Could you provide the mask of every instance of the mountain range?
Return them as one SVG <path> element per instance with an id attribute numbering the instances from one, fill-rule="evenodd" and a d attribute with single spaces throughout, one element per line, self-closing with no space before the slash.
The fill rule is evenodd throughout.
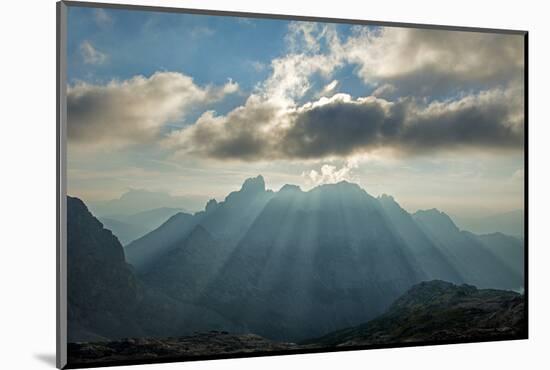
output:
<path id="1" fill-rule="evenodd" d="M 79 198 L 67 197 L 67 259 L 68 275 L 67 279 L 68 335 L 68 342 L 95 342 L 127 337 L 156 336 L 165 336 L 191 334 L 196 331 L 205 331 L 219 329 L 237 330 L 239 329 L 217 313 L 207 308 L 175 300 L 144 285 L 136 275 L 134 268 L 126 262 L 124 250 L 118 239 L 95 218 Z"/>
<path id="2" fill-rule="evenodd" d="M 522 242 L 518 239 L 501 235 L 510 246 L 500 249 L 500 238 L 480 237 L 457 228 L 449 216 L 437 210 L 420 211 L 410 215 L 390 196 L 373 197 L 357 185 L 346 182 L 323 185 L 306 192 L 293 185 L 285 185 L 277 192 L 266 189 L 264 179 L 259 176 L 245 181 L 241 189 L 230 194 L 221 202 L 209 201 L 203 211 L 194 214 L 178 213 L 157 229 L 128 245 L 125 249 L 129 263 L 133 265 L 139 278 L 148 286 L 177 300 L 210 308 L 249 331 L 276 340 L 299 340 L 367 321 L 382 313 L 392 301 L 414 284 L 426 280 L 438 279 L 456 283 L 467 283 L 483 288 L 513 289 L 520 290 L 523 285 Z"/>
<path id="3" fill-rule="evenodd" d="M 175 214 L 157 228 L 123 248 L 116 237 L 97 220 L 80 200 L 69 197 L 69 244 L 70 260 L 76 272 L 68 277 L 76 289 L 68 297 L 74 313 L 74 328 L 82 328 L 73 335 L 77 339 L 86 338 L 87 333 L 112 339 L 142 335 L 182 335 L 202 330 L 224 330 L 237 334 L 253 333 L 272 340 L 296 342 L 367 322 L 380 315 L 401 295 L 416 283 L 435 279 L 457 284 L 470 284 L 482 288 L 521 290 L 523 286 L 523 243 L 519 239 L 501 234 L 479 236 L 459 229 L 445 213 L 433 209 L 409 214 L 390 196 L 373 197 L 357 185 L 346 182 L 322 185 L 306 192 L 293 185 L 286 185 L 276 192 L 266 189 L 264 179 L 260 176 L 245 180 L 240 190 L 231 193 L 221 202 L 210 200 L 203 210 L 192 214 L 181 212 Z M 101 303 L 117 323 L 103 322 Z M 117 296 L 102 303 L 102 290 L 106 297 Z M 70 218 L 86 220 L 76 225 Z M 137 328 L 131 326 L 137 322 L 145 323 Z M 125 323 L 126 318 L 133 318 L 133 323 Z M 147 320 L 153 314 L 156 320 Z"/>
<path id="4" fill-rule="evenodd" d="M 193 211 L 201 209 L 207 199 L 201 196 L 197 196 L 193 195 L 185 196 L 172 195 L 165 192 L 139 189 L 130 189 L 117 198 L 107 200 L 90 202 L 88 205 L 94 215 L 101 217 L 109 217 L 115 215 L 122 215 L 127 216 L 154 209 L 163 208 L 180 208 L 178 209 Z"/>
<path id="5" fill-rule="evenodd" d="M 128 215 L 122 214 L 109 215 L 101 217 L 99 219 L 105 227 L 111 230 L 118 238 L 123 245 L 126 245 L 130 242 L 139 238 L 156 229 L 176 213 L 183 212 L 186 210 L 179 208 L 161 207 Z"/>
<path id="6" fill-rule="evenodd" d="M 479 234 L 485 234 L 500 233 L 515 236 L 519 238 L 524 238 L 524 233 L 525 219 L 523 210 L 515 210 L 513 211 L 505 212 L 482 217 L 466 217 L 454 216 L 452 217 L 456 224 L 461 228 Z"/>

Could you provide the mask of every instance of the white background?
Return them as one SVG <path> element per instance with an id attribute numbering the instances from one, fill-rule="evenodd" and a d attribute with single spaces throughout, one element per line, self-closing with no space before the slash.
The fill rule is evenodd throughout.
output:
<path id="1" fill-rule="evenodd" d="M 54 367 L 55 341 L 55 208 L 55 0 L 3 1 L 0 24 L 0 89 L 2 100 L 0 111 L 1 155 L 0 252 L 1 296 L 0 313 L 0 367 L 4 369 L 37 369 Z M 530 340 L 523 341 L 350 352 L 141 366 L 132 369 L 245 369 L 315 368 L 319 369 L 346 368 L 360 368 L 391 369 L 400 367 L 430 369 L 489 369 L 549 368 L 550 330 L 550 253 L 548 220 L 549 168 L 548 76 L 550 47 L 548 12 L 543 1 L 446 1 L 402 0 L 366 1 L 348 0 L 328 1 L 270 0 L 262 2 L 251 0 L 211 1 L 126 0 L 135 4 L 346 18 L 529 30 L 530 162 L 529 211 L 530 261 Z"/>

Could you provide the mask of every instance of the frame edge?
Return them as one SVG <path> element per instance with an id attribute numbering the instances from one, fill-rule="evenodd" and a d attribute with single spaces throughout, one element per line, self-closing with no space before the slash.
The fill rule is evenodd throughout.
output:
<path id="1" fill-rule="evenodd" d="M 66 103 L 66 48 L 67 26 L 67 6 L 62 0 L 56 3 L 56 228 L 56 316 L 56 367 L 62 370 L 67 364 L 67 286 L 66 213 L 66 170 L 65 166 L 66 150 L 66 120 L 67 116 Z"/>
<path id="2" fill-rule="evenodd" d="M 66 97 L 67 37 L 67 7 L 99 7 L 117 9 L 185 13 L 189 14 L 278 19 L 386 26 L 397 27 L 433 29 L 456 31 L 498 33 L 519 35 L 524 37 L 524 136 L 524 169 L 525 173 L 524 184 L 524 278 L 526 334 L 524 338 L 514 338 L 528 341 L 530 332 L 529 307 L 529 204 L 529 147 L 529 122 L 528 118 L 529 104 L 529 52 L 528 48 L 529 30 L 496 29 L 443 25 L 421 24 L 334 18 L 326 17 L 225 11 L 202 9 L 178 8 L 162 6 L 152 6 L 73 1 L 60 0 L 56 4 L 56 60 L 56 128 L 56 167 L 57 171 L 56 202 L 57 243 L 56 270 L 56 367 L 60 369 L 73 368 L 67 362 L 67 232 L 66 198 L 67 194 L 66 181 L 66 140 L 67 116 Z M 170 361 L 153 361 L 119 362 L 110 364 L 88 365 L 86 367 L 131 365 L 199 361 L 221 359 L 248 358 L 300 354 L 326 353 L 344 351 L 352 351 L 385 348 L 397 348 L 418 347 L 428 345 L 437 345 L 486 342 L 484 341 L 455 341 L 447 343 L 430 343 L 406 345 L 401 344 L 397 345 L 348 348 L 333 350 L 311 351 L 262 354 L 253 354 L 204 357 L 195 359 L 178 359 Z M 488 340 L 493 343 L 499 340 Z"/>
<path id="3" fill-rule="evenodd" d="M 78 7 L 117 9 L 122 10 L 149 11 L 172 13 L 182 13 L 199 15 L 222 16 L 255 18 L 288 20 L 314 22 L 324 22 L 365 25 L 391 27 L 397 27 L 429 29 L 470 32 L 493 33 L 516 35 L 522 35 L 527 34 L 528 30 L 509 29 L 489 28 L 469 26 L 459 26 L 436 24 L 414 23 L 391 21 L 382 21 L 341 18 L 287 14 L 263 13 L 239 11 L 191 8 L 164 6 L 144 5 L 136 5 L 121 3 L 108 3 L 73 0 L 62 0 L 67 6 Z"/>

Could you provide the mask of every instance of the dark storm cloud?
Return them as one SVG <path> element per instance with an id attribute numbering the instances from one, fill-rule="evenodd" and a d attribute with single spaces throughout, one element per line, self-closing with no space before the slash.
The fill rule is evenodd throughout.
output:
<path id="1" fill-rule="evenodd" d="M 461 147 L 467 148 L 504 149 L 522 148 L 523 132 L 510 124 L 510 107 L 504 102 L 494 102 L 484 105 L 478 104 L 464 105 L 455 109 L 449 107 L 434 111 L 419 111 L 414 102 L 405 100 L 394 104 L 385 109 L 376 101 L 360 104 L 340 102 L 319 107 L 299 115 L 291 129 L 287 130 L 280 147 L 282 155 L 289 157 L 304 158 L 322 157 L 331 155 L 343 156 L 358 152 L 364 152 L 383 147 L 414 154 Z"/>
<path id="2" fill-rule="evenodd" d="M 482 148 L 521 149 L 523 142 L 523 130 L 509 124 L 511 112 L 507 104 L 496 103 L 485 106 L 470 106 L 454 111 L 442 112 L 432 115 L 427 115 L 413 118 L 408 126 L 401 129 L 398 135 L 393 138 L 405 148 L 415 151 L 429 151 L 441 148 L 456 147 L 475 147 Z"/>
<path id="3" fill-rule="evenodd" d="M 371 97 L 352 100 L 349 96 L 342 94 L 318 104 L 308 105 L 283 114 L 273 109 L 266 109 L 262 104 L 248 105 L 241 108 L 237 115 L 233 113 L 225 117 L 215 117 L 211 114 L 198 121 L 195 125 L 179 133 L 177 140 L 180 148 L 185 147 L 187 151 L 218 159 L 264 160 L 269 159 L 305 159 L 347 155 L 384 148 L 413 155 L 460 148 L 482 150 L 521 150 L 523 141 L 523 107 L 521 90 L 492 90 L 450 101 L 425 103 L 412 98 L 402 99 L 392 102 L 382 99 Z"/>
<path id="4" fill-rule="evenodd" d="M 376 101 L 360 104 L 345 102 L 336 102 L 328 104 L 297 114 L 293 126 L 285 132 L 279 145 L 280 152 L 285 156 L 302 158 L 323 157 L 329 155 L 346 155 L 360 148 L 373 148 L 380 145 L 390 137 L 396 135 L 401 128 L 405 118 L 402 104 L 386 110 Z"/>

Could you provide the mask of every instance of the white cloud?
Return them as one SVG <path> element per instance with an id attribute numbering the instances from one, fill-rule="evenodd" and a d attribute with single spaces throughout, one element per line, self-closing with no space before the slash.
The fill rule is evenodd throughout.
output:
<path id="1" fill-rule="evenodd" d="M 323 35 L 320 31 L 322 28 L 318 22 L 290 22 L 288 27 L 289 31 L 286 36 L 286 40 L 289 50 L 295 53 L 300 53 L 309 52 L 318 53 L 320 50 L 320 46 L 319 42 Z"/>
<path id="2" fill-rule="evenodd" d="M 316 95 L 318 98 L 321 97 L 327 97 L 332 95 L 333 94 L 334 94 L 336 88 L 339 82 L 337 80 L 333 80 L 333 81 L 323 87 L 323 89 Z"/>
<path id="3" fill-rule="evenodd" d="M 325 71 L 332 71 L 335 66 L 346 64 L 357 65 L 356 73 L 366 84 L 384 87 L 376 93 L 424 96 L 432 96 L 452 90 L 468 89 L 481 83 L 485 84 L 487 88 L 523 79 L 523 38 L 519 35 L 510 35 L 454 31 L 388 27 L 374 29 L 361 26 L 355 27 L 353 33 L 345 39 L 340 38 L 334 26 L 308 22 L 292 22 L 289 26 L 287 41 L 292 55 L 306 55 L 313 59 L 318 59 L 322 54 L 325 64 Z"/>
<path id="4" fill-rule="evenodd" d="M 381 84 L 383 85 L 377 87 L 372 93 L 373 96 L 379 97 L 383 97 L 394 94 L 397 90 L 395 86 L 391 84 Z"/>
<path id="5" fill-rule="evenodd" d="M 222 88 L 218 93 L 218 96 L 215 96 L 216 100 L 221 98 L 225 95 L 234 93 L 238 91 L 239 89 L 239 84 L 234 81 L 230 78 L 228 78 L 228 81 Z"/>
<path id="6" fill-rule="evenodd" d="M 106 10 L 101 8 L 98 8 L 94 10 L 94 19 L 96 23 L 99 27 L 103 27 L 112 25 L 114 21 L 112 17 Z"/>
<path id="7" fill-rule="evenodd" d="M 238 84 L 230 80 L 224 86 L 207 86 L 203 87 L 196 85 L 191 77 L 175 72 L 157 72 L 149 77 L 138 76 L 122 81 L 112 81 L 103 85 L 97 85 L 81 82 L 68 87 L 67 101 L 68 105 L 68 132 L 70 142 L 93 144 L 104 142 L 120 144 L 126 144 L 148 140 L 156 136 L 164 125 L 170 122 L 184 119 L 187 113 L 198 106 L 204 105 L 220 99 L 238 90 Z"/>
<path id="8" fill-rule="evenodd" d="M 358 163 L 356 160 L 350 159 L 340 168 L 330 164 L 323 164 L 319 171 L 313 170 L 302 173 L 302 177 L 304 177 L 308 186 L 316 186 L 324 184 L 334 184 L 343 181 L 354 182 L 358 183 L 359 181 L 357 177 L 353 175 L 353 170 L 358 167 Z"/>
<path id="9" fill-rule="evenodd" d="M 318 73 L 326 78 L 330 77 L 334 70 L 340 66 L 342 63 L 331 55 L 316 54 L 318 55 L 292 54 L 284 57 L 273 60 L 271 64 L 272 70 L 272 74 L 261 86 L 260 94 L 266 99 L 278 104 L 284 107 L 295 106 L 296 100 L 301 98 L 310 90 L 311 86 L 310 79 L 313 74 Z"/>
<path id="10" fill-rule="evenodd" d="M 408 28 L 386 27 L 374 31 L 367 28 L 361 28 L 341 46 L 346 62 L 358 64 L 358 74 L 366 83 L 392 82 L 398 88 L 405 88 L 406 93 L 414 91 L 416 95 L 423 94 L 431 95 L 437 89 L 449 89 L 456 85 L 461 86 L 467 83 L 497 83 L 508 80 L 521 79 L 523 75 L 523 38 L 519 35 L 512 35 Z"/>
<path id="11" fill-rule="evenodd" d="M 162 141 L 163 147 L 183 153 L 219 159 L 258 160 L 301 158 L 347 157 L 384 148 L 415 153 L 458 148 L 477 147 L 516 149 L 523 138 L 523 87 L 517 83 L 510 83 L 522 69 L 522 49 L 515 36 L 394 28 L 371 29 L 359 26 L 346 40 L 341 40 L 334 27 L 307 22 L 293 22 L 289 27 L 289 54 L 272 60 L 270 77 L 259 84 L 244 104 L 223 115 L 217 115 L 212 111 L 206 111 L 193 124 L 172 132 Z M 97 118 L 81 107 L 82 123 L 92 119 L 96 125 L 78 124 L 72 138 L 110 135 L 120 127 L 120 133 L 132 131 L 130 136 L 149 137 L 169 121 L 183 118 L 187 110 L 236 91 L 239 87 L 230 80 L 224 87 L 197 87 L 188 76 L 156 74 L 148 79 L 141 77 L 110 86 L 74 86 L 75 105 L 80 90 L 88 92 L 87 98 L 94 104 L 100 103 L 102 112 Z M 339 82 L 332 77 L 337 69 L 349 63 L 357 65 L 356 72 L 366 82 L 378 86 L 370 96 L 353 98 L 348 94 L 335 94 Z M 453 81 L 453 85 L 465 89 L 464 81 L 486 82 L 498 79 L 498 84 L 475 94 L 472 89 L 461 90 L 451 99 L 424 99 L 425 93 L 434 91 L 433 81 Z M 303 104 L 303 99 L 312 87 L 311 79 L 315 74 L 329 82 L 315 96 L 322 98 Z M 419 94 L 402 95 L 410 81 Z M 325 167 L 326 174 L 340 173 L 336 170 Z M 91 133 L 91 127 L 102 128 Z M 110 98 L 100 98 L 101 93 Z"/>
<path id="12" fill-rule="evenodd" d="M 81 55 L 85 64 L 103 64 L 107 60 L 107 56 L 105 53 L 101 52 L 94 47 L 89 41 L 85 41 L 81 43 L 80 48 Z"/>
<path id="13" fill-rule="evenodd" d="M 251 161 L 278 159 L 306 159 L 336 157 L 347 157 L 361 153 L 367 153 L 384 148 L 413 155 L 441 151 L 472 148 L 515 150 L 520 149 L 523 139 L 523 103 L 521 91 L 494 89 L 449 100 L 434 101 L 429 103 L 412 98 L 393 101 L 370 96 L 353 99 L 350 95 L 341 93 L 299 106 L 282 106 L 258 95 L 251 95 L 246 103 L 225 115 L 217 116 L 212 112 L 206 112 L 194 124 L 172 134 L 165 144 L 169 147 L 184 153 L 221 159 L 235 159 Z"/>

